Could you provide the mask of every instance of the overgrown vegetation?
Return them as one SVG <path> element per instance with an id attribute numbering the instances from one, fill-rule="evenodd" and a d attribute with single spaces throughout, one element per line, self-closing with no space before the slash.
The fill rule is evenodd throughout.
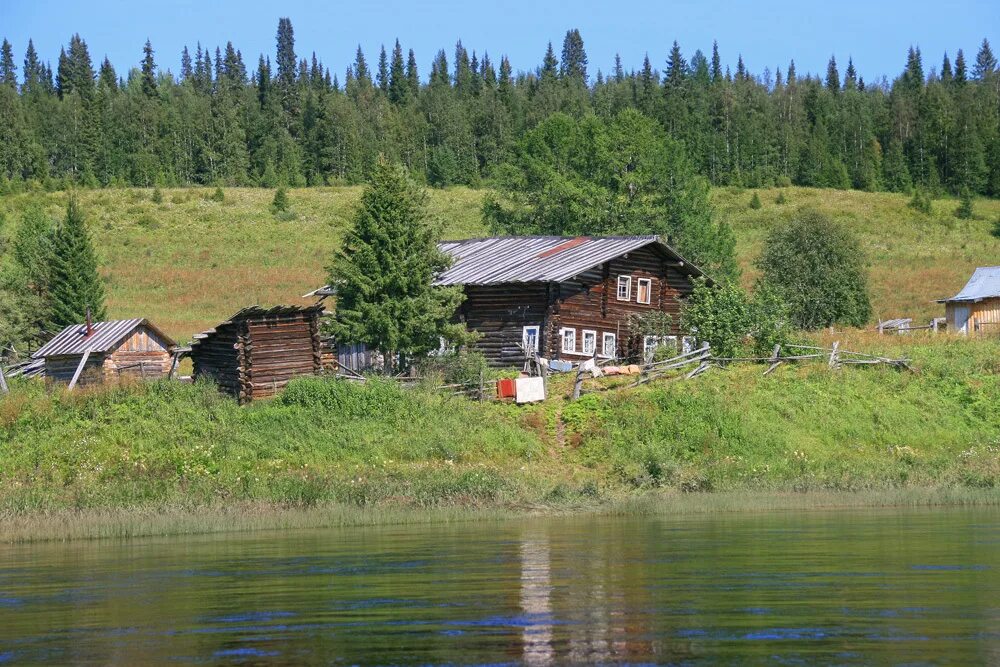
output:
<path id="1" fill-rule="evenodd" d="M 0 512 L 11 514 L 57 509 L 232 506 L 241 502 L 302 506 L 332 502 L 361 507 L 567 507 L 605 503 L 652 492 L 773 490 L 882 490 L 916 488 L 1000 489 L 1000 417 L 994 407 L 1000 399 L 1000 341 L 892 340 L 876 337 L 845 342 L 851 347 L 911 357 L 921 372 L 860 368 L 831 371 L 822 363 L 783 367 L 765 378 L 759 365 L 738 365 L 682 383 L 661 382 L 630 390 L 587 394 L 577 402 L 566 403 L 573 377 L 551 379 L 552 401 L 523 407 L 448 398 L 424 388 L 404 389 L 387 380 L 363 385 L 322 378 L 296 380 L 280 397 L 241 408 L 209 386 L 162 382 L 68 393 L 47 393 L 39 384 L 20 382 L 0 402 Z"/>

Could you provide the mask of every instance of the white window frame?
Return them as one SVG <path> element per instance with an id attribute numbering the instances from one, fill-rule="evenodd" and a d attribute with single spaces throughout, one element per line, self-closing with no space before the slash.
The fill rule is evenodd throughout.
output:
<path id="1" fill-rule="evenodd" d="M 597 351 L 597 332 L 594 330 L 587 330 L 582 330 L 581 343 L 581 353 L 587 356 L 594 356 Z M 592 341 L 592 347 L 588 350 L 587 342 L 589 336 Z"/>
<path id="2" fill-rule="evenodd" d="M 617 358 L 617 333 L 605 332 L 602 335 L 602 356 L 606 358 Z"/>
<path id="3" fill-rule="evenodd" d="M 576 328 L 565 327 L 560 329 L 560 348 L 561 352 L 569 354 L 576 354 Z M 572 340 L 571 347 L 567 348 L 566 341 L 567 343 L 567 333 L 572 333 Z"/>
<path id="4" fill-rule="evenodd" d="M 522 345 L 525 351 L 531 351 L 538 352 L 540 343 L 540 333 L 541 329 L 540 325 L 525 325 L 522 330 Z M 529 347 L 528 343 L 530 330 L 534 330 L 534 343 L 533 347 Z"/>
<path id="5" fill-rule="evenodd" d="M 619 275 L 617 279 L 617 289 L 616 296 L 618 301 L 631 301 L 631 293 L 632 275 Z M 623 279 L 625 282 L 625 295 L 622 296 Z"/>
<path id="6" fill-rule="evenodd" d="M 649 305 L 651 303 L 652 291 L 652 279 L 648 278 L 639 278 L 637 281 L 636 297 L 637 303 Z M 642 288 L 644 282 L 646 286 L 646 301 L 641 300 Z"/>

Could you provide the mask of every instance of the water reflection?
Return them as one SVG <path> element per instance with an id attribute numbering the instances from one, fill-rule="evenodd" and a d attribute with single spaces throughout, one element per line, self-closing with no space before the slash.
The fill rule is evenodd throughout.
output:
<path id="1" fill-rule="evenodd" d="M 74 663 L 345 664 L 585 664 L 692 663 L 1000 664 L 1000 511 L 982 509 L 788 514 L 699 517 L 536 519 L 519 522 L 382 528 L 0 547 L 0 664 Z"/>

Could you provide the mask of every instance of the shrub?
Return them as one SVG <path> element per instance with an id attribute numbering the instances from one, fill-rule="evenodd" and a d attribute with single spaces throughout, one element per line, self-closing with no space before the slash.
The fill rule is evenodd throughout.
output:
<path id="1" fill-rule="evenodd" d="M 703 279 L 698 279 L 682 313 L 684 327 L 696 335 L 698 339 L 709 343 L 715 356 L 735 357 L 747 352 L 761 354 L 770 352 L 775 344 L 782 344 L 788 341 L 790 336 L 789 318 L 785 304 L 773 290 L 763 287 L 751 298 L 738 284 L 726 283 L 711 286 Z"/>
<path id="2" fill-rule="evenodd" d="M 461 384 L 478 382 L 481 378 L 490 379 L 494 376 L 494 371 L 490 368 L 484 355 L 475 351 L 461 350 L 457 352 L 452 352 L 426 357 L 419 361 L 418 368 L 420 375 L 440 375 L 445 384 Z"/>
<path id="3" fill-rule="evenodd" d="M 932 213 L 932 201 L 930 195 L 918 188 L 914 190 L 913 196 L 908 206 L 921 213 L 928 215 Z"/>
<path id="4" fill-rule="evenodd" d="M 752 196 L 749 206 L 751 210 L 758 210 L 762 208 L 762 204 L 758 194 L 755 190 Z"/>
<path id="5" fill-rule="evenodd" d="M 788 311 L 792 324 L 804 329 L 814 329 L 837 323 L 860 327 L 866 323 L 872 313 L 862 252 L 856 239 L 844 228 L 817 211 L 804 211 L 785 226 L 774 229 L 766 240 L 764 250 L 756 264 L 762 275 L 757 286 L 771 291 L 788 306 Z"/>
<path id="6" fill-rule="evenodd" d="M 282 186 L 276 189 L 276 191 L 273 199 L 271 205 L 272 212 L 276 214 L 287 211 L 289 208 L 289 204 L 286 187 Z"/>
<path id="7" fill-rule="evenodd" d="M 787 199 L 783 190 L 779 191 L 778 195 L 775 200 L 776 205 L 782 205 L 787 203 Z"/>
<path id="8" fill-rule="evenodd" d="M 224 192 L 221 187 L 217 187 L 213 193 L 209 198 L 211 200 L 220 203 L 224 202 L 225 198 Z"/>
<path id="9" fill-rule="evenodd" d="M 973 216 L 973 199 L 971 191 L 967 188 L 963 188 L 960 197 L 960 202 L 954 213 L 955 217 L 962 219 L 971 219 Z"/>
<path id="10" fill-rule="evenodd" d="M 156 204 L 161 204 L 163 201 L 163 196 L 162 192 L 158 186 L 153 191 L 151 198 L 151 201 Z"/>

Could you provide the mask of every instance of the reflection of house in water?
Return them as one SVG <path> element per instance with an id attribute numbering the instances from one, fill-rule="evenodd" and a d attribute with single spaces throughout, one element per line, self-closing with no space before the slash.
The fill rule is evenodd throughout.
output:
<path id="1" fill-rule="evenodd" d="M 521 606 L 524 613 L 524 621 L 522 629 L 523 657 L 525 663 L 531 665 L 544 665 L 554 662 L 554 653 L 552 645 L 552 623 L 550 555 L 547 536 L 541 532 L 533 539 L 522 539 L 520 548 L 521 560 L 521 585 L 520 594 Z"/>

